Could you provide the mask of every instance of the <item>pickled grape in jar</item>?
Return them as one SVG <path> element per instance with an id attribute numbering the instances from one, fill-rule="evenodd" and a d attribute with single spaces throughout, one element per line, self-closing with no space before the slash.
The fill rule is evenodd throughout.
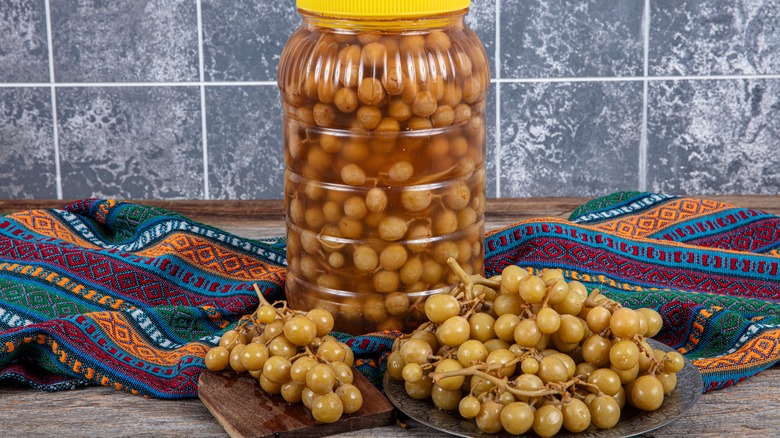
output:
<path id="1" fill-rule="evenodd" d="M 278 79 L 284 111 L 285 200 L 289 272 L 285 290 L 289 304 L 298 309 L 324 308 L 334 313 L 337 330 L 357 334 L 386 329 L 411 330 L 424 320 L 423 302 L 428 295 L 448 291 L 456 281 L 446 262 L 451 256 L 469 273 L 483 272 L 485 188 L 485 108 L 490 76 L 486 53 L 476 34 L 463 23 L 470 1 L 456 0 L 437 2 L 436 9 L 427 2 L 412 1 L 340 2 L 332 0 L 298 0 L 298 6 L 304 22 L 290 38 L 281 56 Z"/>

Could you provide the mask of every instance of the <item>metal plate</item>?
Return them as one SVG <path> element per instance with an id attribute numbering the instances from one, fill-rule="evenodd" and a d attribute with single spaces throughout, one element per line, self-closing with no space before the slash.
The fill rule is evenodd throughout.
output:
<path id="1" fill-rule="evenodd" d="M 623 410 L 620 421 L 614 428 L 607 430 L 600 430 L 591 425 L 587 430 L 576 434 L 571 433 L 562 428 L 557 437 L 631 437 L 655 430 L 673 422 L 694 406 L 702 394 L 703 381 L 700 373 L 687 358 L 684 367 L 677 375 L 678 380 L 676 389 L 665 397 L 663 405 L 658 410 L 651 412 L 640 411 L 627 405 Z M 504 437 L 515 436 L 507 433 L 495 434 L 487 434 L 479 431 L 475 422 L 463 419 L 457 413 L 444 411 L 436 408 L 430 400 L 414 400 L 406 394 L 403 382 L 396 381 L 386 373 L 384 377 L 384 393 L 398 410 L 415 420 L 434 429 L 462 437 Z M 655 350 L 672 351 L 670 347 L 648 338 L 648 342 Z"/>

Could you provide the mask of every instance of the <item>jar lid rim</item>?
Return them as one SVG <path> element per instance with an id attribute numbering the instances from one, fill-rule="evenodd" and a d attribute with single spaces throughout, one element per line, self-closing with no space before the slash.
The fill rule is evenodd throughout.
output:
<path id="1" fill-rule="evenodd" d="M 296 0 L 298 8 L 304 11 L 314 13 L 332 16 L 339 16 L 360 18 L 361 17 L 397 17 L 401 18 L 408 17 L 421 17 L 454 12 L 469 8 L 472 0 L 367 0 Z"/>

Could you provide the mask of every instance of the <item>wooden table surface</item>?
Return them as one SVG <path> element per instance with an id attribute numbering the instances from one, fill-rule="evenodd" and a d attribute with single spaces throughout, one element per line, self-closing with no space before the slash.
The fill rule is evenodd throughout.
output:
<path id="1" fill-rule="evenodd" d="M 198 399 L 171 401 L 144 398 L 102 387 L 93 387 L 53 393 L 39 392 L 12 382 L 0 382 L 0 437 L 63 436 L 226 436 L 222 428 Z M 763 437 L 780 436 L 780 368 L 775 367 L 730 388 L 703 395 L 697 405 L 680 420 L 653 433 L 657 437 L 676 437 L 692 434 L 696 436 L 750 436 Z M 249 238 L 275 237 L 283 234 L 281 201 L 140 201 L 140 203 L 168 208 L 200 221 Z M 587 198 L 534 198 L 524 199 L 492 200 L 488 202 L 487 228 L 494 228 L 532 217 L 566 217 Z M 392 426 L 356 432 L 342 436 L 398 437 L 443 436 L 435 431 L 410 422 L 411 429 L 405 430 Z M 707 196 L 742 206 L 780 214 L 780 196 Z M 0 213 L 39 208 L 58 208 L 65 205 L 67 201 L 48 201 L 0 200 Z"/>

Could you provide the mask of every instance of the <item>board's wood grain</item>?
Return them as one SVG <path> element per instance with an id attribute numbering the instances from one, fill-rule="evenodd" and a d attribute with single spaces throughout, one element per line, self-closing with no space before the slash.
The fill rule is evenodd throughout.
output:
<path id="1" fill-rule="evenodd" d="M 290 405 L 279 396 L 272 396 L 263 392 L 256 380 L 246 373 L 223 372 L 217 373 L 206 371 L 201 374 L 198 385 L 200 399 L 232 438 L 248 438 L 295 437 L 299 436 L 318 437 L 388 425 L 393 422 L 393 408 L 387 399 L 356 370 L 354 370 L 355 378 L 353 384 L 360 389 L 363 399 L 363 407 L 356 413 L 344 416 L 334 424 L 318 424 L 307 409 L 301 403 Z"/>
<path id="2" fill-rule="evenodd" d="M 14 382 L 0 382 L 0 437 L 103 436 L 163 437 L 168 436 L 202 437 L 227 436 L 222 427 L 199 399 L 171 401 L 145 398 L 99 386 L 52 393 L 37 392 Z M 779 435 L 780 427 L 780 367 L 775 366 L 730 388 L 703 395 L 698 404 L 678 421 L 653 433 L 653 437 L 712 436 L 766 437 Z M 196 220 L 248 238 L 264 238 L 280 236 L 284 231 L 282 202 L 278 201 L 137 201 L 143 204 L 158 206 L 179 212 Z M 488 229 L 535 217 L 566 217 L 587 198 L 528 198 L 516 199 L 488 200 L 486 223 Z M 387 438 L 437 437 L 444 435 L 410 422 L 410 429 L 405 430 L 393 425 L 350 432 L 341 429 L 337 435 L 356 437 Z M 780 196 L 707 196 L 708 200 L 715 199 L 780 215 Z M 0 214 L 31 209 L 62 208 L 68 202 L 60 200 L 0 200 Z"/>

